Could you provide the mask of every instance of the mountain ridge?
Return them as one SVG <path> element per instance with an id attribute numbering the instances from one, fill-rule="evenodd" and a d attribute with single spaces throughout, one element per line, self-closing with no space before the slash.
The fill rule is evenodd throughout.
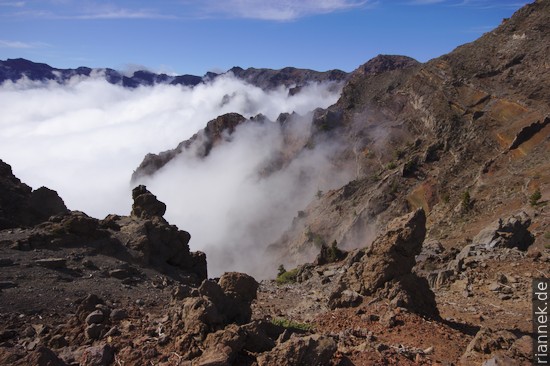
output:
<path id="1" fill-rule="evenodd" d="M 79 67 L 75 69 L 59 69 L 44 63 L 37 63 L 21 58 L 0 60 L 0 83 L 9 80 L 15 82 L 25 76 L 32 81 L 43 81 L 50 80 L 63 83 L 75 76 L 89 77 L 94 74 L 102 74 L 106 81 L 112 84 L 119 84 L 125 87 L 133 88 L 158 84 L 180 85 L 192 87 L 212 80 L 222 75 L 232 74 L 236 77 L 263 89 L 272 89 L 281 86 L 289 87 L 290 86 L 299 87 L 311 82 L 337 81 L 341 82 L 347 79 L 348 73 L 336 69 L 322 72 L 312 70 L 289 67 L 278 70 L 234 67 L 226 72 L 222 73 L 209 72 L 202 76 L 198 76 L 186 74 L 182 75 L 170 75 L 163 73 L 158 74 L 147 70 L 138 70 L 128 76 L 121 72 L 110 68 L 99 68 Z"/>

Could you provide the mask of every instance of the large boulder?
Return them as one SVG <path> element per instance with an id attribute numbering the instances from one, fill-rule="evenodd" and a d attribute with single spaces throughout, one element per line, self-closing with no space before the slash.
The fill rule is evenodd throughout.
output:
<path id="1" fill-rule="evenodd" d="M 479 232 L 473 239 L 473 244 L 485 246 L 486 249 L 501 248 L 517 248 L 521 250 L 526 250 L 535 240 L 533 236 L 528 229 L 531 224 L 531 219 L 523 210 L 504 219 L 499 219 L 491 224 L 487 227 Z"/>
<path id="2" fill-rule="evenodd" d="M 288 341 L 279 344 L 269 352 L 264 353 L 258 356 L 257 361 L 259 366 L 275 365 L 284 366 L 314 365 L 319 366 L 330 365 L 331 359 L 337 348 L 337 344 L 333 338 L 328 336 L 315 334 L 308 336 L 297 336 L 293 335 Z"/>
<path id="3" fill-rule="evenodd" d="M 345 265 L 347 269 L 341 278 L 337 290 L 331 295 L 330 304 L 337 306 L 341 303 L 340 298 L 346 290 L 351 290 L 365 296 L 375 296 L 387 298 L 396 306 L 401 306 L 422 314 L 434 316 L 438 315 L 435 301 L 435 297 L 426 280 L 413 274 L 412 270 L 416 263 L 415 258 L 421 251 L 426 232 L 426 217 L 422 208 L 389 222 L 385 232 L 377 237 L 370 247 L 350 253 Z"/>
<path id="4" fill-rule="evenodd" d="M 148 191 L 144 185 L 139 185 L 132 190 L 132 197 L 134 201 L 132 208 L 131 216 L 139 218 L 151 218 L 156 216 L 161 217 L 165 214 L 166 210 L 166 206 L 163 202 L 159 201 L 155 195 Z"/>
<path id="5" fill-rule="evenodd" d="M 42 187 L 34 191 L 27 185 L 14 176 L 10 165 L 0 160 L 0 230 L 9 228 L 34 226 L 47 220 L 51 216 L 64 213 L 68 211 L 63 201 L 55 191 Z"/>
<path id="6" fill-rule="evenodd" d="M 426 231 L 425 225 L 426 219 L 424 211 L 420 209 L 414 212 L 394 220 L 389 224 L 385 232 L 374 240 L 371 246 L 360 251 L 358 257 L 362 258 L 350 266 L 344 278 L 351 289 L 365 295 L 371 295 L 389 281 L 411 273 L 416 262 L 414 257 L 419 254 L 421 250 Z"/>

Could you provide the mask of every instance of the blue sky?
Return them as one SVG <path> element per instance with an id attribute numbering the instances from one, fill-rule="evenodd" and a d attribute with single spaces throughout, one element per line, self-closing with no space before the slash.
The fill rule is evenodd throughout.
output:
<path id="1" fill-rule="evenodd" d="M 501 20 L 531 1 L 511 0 L 259 0 L 104 0 L 0 0 L 0 59 L 21 57 L 63 68 L 83 66 L 128 69 L 147 67 L 152 70 L 172 73 L 201 75 L 208 71 L 222 71 L 234 66 L 280 68 L 288 66 L 325 70 L 336 68 L 351 71 L 377 54 L 403 54 L 425 61 L 450 51 L 461 44 L 472 41 L 500 24 Z"/>

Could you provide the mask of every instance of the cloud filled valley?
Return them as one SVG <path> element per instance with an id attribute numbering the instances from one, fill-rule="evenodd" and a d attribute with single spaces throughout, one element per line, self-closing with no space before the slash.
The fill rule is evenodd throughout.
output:
<path id="1" fill-rule="evenodd" d="M 36 82 L 25 79 L 15 82 L 5 82 L 0 88 L 0 107 L 3 112 L 0 118 L 0 158 L 12 165 L 15 175 L 34 188 L 46 186 L 57 191 L 70 209 L 83 211 L 92 216 L 101 218 L 110 213 L 127 215 L 131 205 L 131 174 L 148 152 L 156 153 L 172 148 L 206 126 L 207 122 L 225 113 L 236 112 L 248 118 L 261 113 L 274 122 L 280 113 L 298 112 L 283 129 L 277 122 L 242 123 L 230 137 L 231 142 L 222 144 L 203 160 L 184 153 L 156 174 L 141 181 L 168 206 L 166 217 L 169 222 L 192 234 L 191 250 L 204 250 L 208 254 L 210 275 L 216 275 L 227 270 L 240 270 L 260 274 L 263 269 L 255 265 L 266 245 L 277 239 L 293 218 L 318 192 L 346 183 L 349 173 L 334 168 L 328 159 L 337 147 L 320 143 L 314 148 L 300 152 L 284 166 L 267 174 L 262 174 L 279 156 L 285 140 L 291 135 L 299 146 L 307 141 L 311 122 L 311 110 L 333 104 L 338 98 L 340 89 L 329 83 L 310 84 L 292 96 L 287 87 L 265 91 L 228 74 L 192 88 L 170 85 L 159 85 L 130 89 L 108 83 L 101 77 L 84 78 L 74 77 L 63 85 L 52 82 Z M 238 260 L 244 250 L 248 255 L 244 261 Z"/>

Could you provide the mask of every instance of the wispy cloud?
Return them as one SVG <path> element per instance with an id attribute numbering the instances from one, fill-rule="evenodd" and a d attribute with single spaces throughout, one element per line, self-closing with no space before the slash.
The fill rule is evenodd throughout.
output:
<path id="1" fill-rule="evenodd" d="M 440 3 L 445 2 L 445 0 L 411 0 L 413 1 L 409 1 L 408 4 L 413 5 L 428 5 Z"/>
<path id="2" fill-rule="evenodd" d="M 151 8 L 143 8 L 133 5 L 125 7 L 118 6 L 113 3 L 107 4 L 86 1 L 86 2 L 77 3 L 70 0 L 52 0 L 49 2 L 40 3 L 12 2 L 0 2 L 0 6 L 10 6 L 20 8 L 9 13 L 1 14 L 0 16 L 5 17 L 43 19 L 61 20 L 66 19 L 97 20 L 108 19 L 172 19 L 176 17 L 172 14 L 166 14 Z"/>
<path id="3" fill-rule="evenodd" d="M 172 15 L 161 14 L 155 11 L 149 10 L 135 10 L 119 8 L 120 9 L 112 9 L 104 11 L 92 12 L 87 13 L 70 15 L 60 16 L 60 18 L 84 19 L 88 19 L 92 20 L 97 19 L 171 19 L 176 17 Z"/>
<path id="4" fill-rule="evenodd" d="M 21 7 L 25 6 L 26 3 L 23 1 L 0 1 L 0 6 L 5 7 Z"/>
<path id="5" fill-rule="evenodd" d="M 466 7 L 482 9 L 507 8 L 518 8 L 526 4 L 530 1 L 509 1 L 487 0 L 411 0 L 406 3 L 412 5 L 429 5 L 440 4 L 449 6 L 460 7 Z"/>
<path id="6" fill-rule="evenodd" d="M 238 18 L 278 21 L 290 21 L 309 16 L 348 10 L 364 7 L 373 2 L 368 0 L 303 0 L 299 2 L 292 0 L 205 0 L 199 5 L 194 1 L 187 1 L 188 4 L 193 4 L 198 7 L 203 16 L 210 17 L 222 16 Z"/>
<path id="7" fill-rule="evenodd" d="M 0 38 L 0 48 L 26 49 L 40 48 L 49 46 L 48 45 L 48 44 L 40 42 L 25 42 L 9 40 L 1 40 Z"/>

